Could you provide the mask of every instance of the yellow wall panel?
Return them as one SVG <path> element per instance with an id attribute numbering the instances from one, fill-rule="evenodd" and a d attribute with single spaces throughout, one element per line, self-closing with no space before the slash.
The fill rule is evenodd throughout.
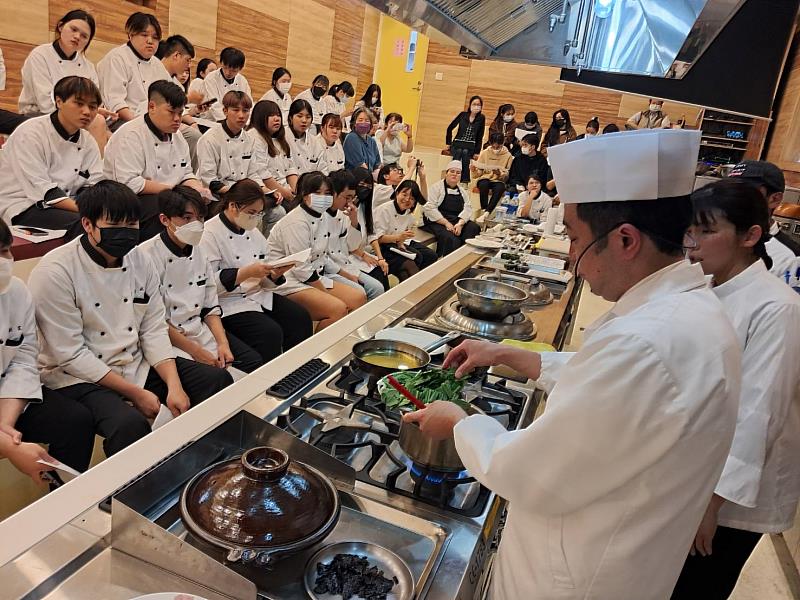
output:
<path id="1" fill-rule="evenodd" d="M 213 49 L 216 45 L 217 18 L 218 0 L 170 0 L 169 11 L 169 33 L 182 35 L 195 45 Z M 203 18 L 198 18 L 198 15 L 203 15 Z"/>
<path id="2" fill-rule="evenodd" d="M 13 0 L 0 0 L 0 38 L 37 45 L 50 42 L 49 31 L 48 0 L 27 0 L 21 3 Z"/>
<path id="3" fill-rule="evenodd" d="M 470 72 L 469 85 L 479 87 L 490 87 L 496 90 L 503 90 L 534 93 L 543 95 L 562 96 L 564 89 L 564 85 L 557 82 L 560 75 L 560 69 L 555 67 L 548 67 L 536 65 L 503 62 L 492 60 L 472 60 Z"/>
<path id="4" fill-rule="evenodd" d="M 333 35 L 334 10 L 325 7 L 313 0 L 293 0 L 291 4 L 288 43 L 286 63 L 288 69 L 292 72 L 293 82 L 304 89 L 310 86 L 314 77 L 321 73 L 327 73 L 330 67 Z"/>

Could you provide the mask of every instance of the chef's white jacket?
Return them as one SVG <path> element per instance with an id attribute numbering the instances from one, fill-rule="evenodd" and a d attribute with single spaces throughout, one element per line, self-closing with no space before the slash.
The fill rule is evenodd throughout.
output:
<path id="1" fill-rule="evenodd" d="M 376 182 L 373 186 L 373 191 L 372 202 L 373 210 L 382 204 L 390 202 L 395 190 L 391 185 L 381 184 Z"/>
<path id="2" fill-rule="evenodd" d="M 311 89 L 309 88 L 298 94 L 296 99 L 303 99 L 309 102 L 312 108 L 312 123 L 318 127 L 321 125 L 322 119 L 326 113 L 326 105 L 324 101 L 325 95 L 320 100 L 316 100 L 313 96 Z"/>
<path id="3" fill-rule="evenodd" d="M 382 204 L 373 210 L 373 216 L 374 234 L 368 238 L 370 242 L 378 239 L 384 235 L 397 235 L 409 229 L 413 229 L 416 225 L 416 218 L 413 211 L 409 210 L 404 212 L 400 212 L 395 201 L 391 201 Z"/>
<path id="4" fill-rule="evenodd" d="M 197 146 L 197 154 L 199 166 L 198 175 L 205 185 L 215 192 L 220 188 L 224 186 L 230 187 L 240 180 L 251 179 L 260 184 L 259 177 L 261 173 L 258 165 L 266 163 L 264 158 L 257 156 L 253 139 L 244 129 L 234 136 L 225 122 L 217 124 L 206 131 L 199 140 Z"/>
<path id="5" fill-rule="evenodd" d="M 137 117 L 147 112 L 149 87 L 153 82 L 163 80 L 171 81 L 171 77 L 159 59 L 154 56 L 147 60 L 140 58 L 129 43 L 117 47 L 111 50 L 99 61 L 97 68 L 100 84 L 100 89 L 104 105 L 108 110 L 116 112 L 123 108 L 129 108 Z"/>
<path id="6" fill-rule="evenodd" d="M 301 203 L 275 224 L 267 241 L 268 249 L 268 261 L 273 262 L 310 248 L 311 252 L 309 257 L 304 263 L 298 264 L 284 275 L 287 281 L 275 290 L 283 296 L 308 288 L 306 282 L 315 274 L 320 277 L 339 272 L 340 266 L 333 261 L 331 254 L 335 249 L 340 231 L 339 221 L 327 212 L 320 214 Z"/>
<path id="7" fill-rule="evenodd" d="M 275 147 L 277 152 L 276 156 L 270 156 L 267 143 L 258 131 L 254 129 L 248 129 L 247 134 L 252 138 L 254 145 L 254 149 L 258 158 L 258 165 L 259 170 L 258 181 L 265 181 L 271 177 L 275 179 L 278 184 L 284 186 L 288 186 L 288 176 L 294 175 L 298 175 L 297 170 L 292 159 L 286 155 L 281 146 L 275 141 Z"/>
<path id="8" fill-rule="evenodd" d="M 175 357 L 169 338 L 157 274 L 146 255 L 136 248 L 124 257 L 119 266 L 112 268 L 103 266 L 105 261 L 90 244 L 85 235 L 47 253 L 30 273 L 28 285 L 36 307 L 36 318 L 40 331 L 41 351 L 39 359 L 42 381 L 48 387 L 56 389 L 80 383 L 96 383 L 111 370 L 138 386 L 144 386 L 150 367 Z"/>
<path id="9" fill-rule="evenodd" d="M 10 286 L 4 293 L 0 293 L 0 399 L 9 398 L 38 401 L 42 399 L 41 383 L 38 368 L 38 340 L 32 298 L 24 283 L 16 277 L 12 277 Z"/>
<path id="10" fill-rule="evenodd" d="M 291 153 L 291 158 L 298 175 L 314 171 L 321 170 L 325 166 L 322 162 L 322 156 L 314 135 L 310 127 L 301 138 L 297 138 L 290 128 L 286 127 L 286 139 L 289 144 Z"/>
<path id="11" fill-rule="evenodd" d="M 765 243 L 767 253 L 772 260 L 773 264 L 769 271 L 774 275 L 784 280 L 784 275 L 788 270 L 792 275 L 800 263 L 797 257 L 791 249 L 786 246 L 776 238 L 772 237 Z M 772 223 L 769 233 L 773 236 L 779 233 L 780 229 L 778 223 Z"/>
<path id="12" fill-rule="evenodd" d="M 269 100 L 277 104 L 281 111 L 283 124 L 288 127 L 288 113 L 293 99 L 289 93 L 284 94 L 283 98 L 280 97 L 274 88 L 270 87 L 270 89 L 262 96 L 260 100 Z"/>
<path id="13" fill-rule="evenodd" d="M 333 256 L 335 262 L 350 272 L 355 273 L 355 270 L 368 273 L 374 268 L 352 252 L 361 250 L 372 253 L 372 249 L 369 245 L 369 236 L 366 225 L 365 204 L 358 204 L 357 215 L 358 227 L 353 226 L 349 217 L 340 211 L 337 216 L 345 233 L 345 236 L 339 236 L 339 244 L 341 252 Z"/>
<path id="14" fill-rule="evenodd" d="M 552 206 L 552 198 L 547 194 L 542 191 L 540 191 L 539 195 L 532 200 L 530 209 L 527 215 L 521 215 L 521 216 L 541 221 L 546 220 L 547 212 Z M 519 195 L 519 205 L 522 206 L 528 199 L 529 193 L 526 191 Z"/>
<path id="15" fill-rule="evenodd" d="M 800 457 L 800 295 L 769 273 L 763 262 L 759 260 L 734 278 L 714 288 L 733 324 L 744 351 L 742 361 L 742 387 L 737 426 L 729 456 L 715 492 L 730 502 L 724 503 L 719 514 L 719 525 L 763 533 L 779 533 L 792 527 L 800 495 L 800 469 L 797 462 Z"/>
<path id="16" fill-rule="evenodd" d="M 609 312 L 588 328 L 583 346 L 577 354 L 543 353 L 540 386 L 549 392 L 545 413 L 523 430 L 510 432 L 489 416 L 470 416 L 455 427 L 456 449 L 470 474 L 511 503 L 493 574 L 492 600 L 581 599 L 606 600 L 663 600 L 669 598 L 726 459 L 734 431 L 741 379 L 739 343 L 718 299 L 707 287 L 700 266 L 681 261 L 649 276 L 627 291 Z"/>
<path id="17" fill-rule="evenodd" d="M 66 198 L 73 197 L 83 187 L 94 184 L 103 179 L 102 166 L 99 149 L 95 140 L 87 131 L 81 130 L 70 136 L 59 123 L 54 113 L 29 119 L 18 126 L 8 139 L 0 152 L 0 217 L 8 223 L 17 215 L 38 202 L 44 209 Z"/>
<path id="18" fill-rule="evenodd" d="M 473 213 L 473 209 L 469 198 L 459 186 L 455 189 L 445 187 L 445 182 L 443 179 L 436 182 L 429 188 L 427 201 L 423 208 L 423 215 L 430 221 L 434 222 L 444 218 L 439 208 L 445 199 L 445 194 L 456 194 L 460 195 L 463 202 L 463 208 L 457 217 L 465 223 L 471 220 Z"/>
<path id="19" fill-rule="evenodd" d="M 99 84 L 98 76 L 94 65 L 85 56 L 82 52 L 75 52 L 72 57 L 65 56 L 60 48 L 56 48 L 57 42 L 36 46 L 26 58 L 21 68 L 22 82 L 22 89 L 19 99 L 19 113 L 24 114 L 48 114 L 56 110 L 53 92 L 56 83 L 61 79 L 68 76 L 79 76 L 92 80 L 95 84 Z"/>
<path id="20" fill-rule="evenodd" d="M 111 138 L 106 147 L 104 157 L 104 173 L 106 178 L 125 184 L 137 194 L 141 193 L 147 180 L 174 186 L 189 179 L 196 179 L 191 163 L 188 143 L 181 134 L 163 134 L 158 131 L 149 119 L 149 115 L 143 115 L 124 124 Z"/>
<path id="21" fill-rule="evenodd" d="M 328 145 L 326 141 L 322 138 L 321 133 L 314 137 L 317 146 L 315 152 L 318 159 L 318 169 L 327 175 L 334 171 L 340 170 L 345 168 L 345 154 L 341 142 L 337 139 L 333 145 Z"/>
<path id="22" fill-rule="evenodd" d="M 224 78 L 221 67 L 206 75 L 204 81 L 204 101 L 215 99 L 217 100 L 211 106 L 209 112 L 213 120 L 220 121 L 225 118 L 222 101 L 225 94 L 230 91 L 241 91 L 248 95 L 252 99 L 252 95 L 250 86 L 246 78 L 240 72 L 235 76 L 232 82 L 229 82 Z"/>
<path id="23" fill-rule="evenodd" d="M 276 286 L 268 277 L 262 280 L 248 279 L 237 285 L 235 281 L 237 269 L 259 262 L 265 262 L 267 257 L 267 240 L 258 229 L 246 231 L 229 222 L 223 212 L 206 222 L 202 239 L 199 247 L 210 263 L 218 293 L 219 302 L 224 316 L 254 311 L 271 310 L 273 302 L 273 291 Z"/>

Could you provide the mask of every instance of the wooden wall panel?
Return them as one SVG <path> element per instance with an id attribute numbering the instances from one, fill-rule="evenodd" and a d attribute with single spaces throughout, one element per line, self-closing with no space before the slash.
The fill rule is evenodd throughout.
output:
<path id="1" fill-rule="evenodd" d="M 467 99 L 474 95 L 481 96 L 484 102 L 483 112 L 487 120 L 486 134 L 488 137 L 488 124 L 493 121 L 501 104 L 510 103 L 514 105 L 518 121 L 522 120 L 528 111 L 536 111 L 543 128 L 549 125 L 552 113 L 561 106 L 561 98 L 550 95 L 512 91 L 495 90 L 494 88 L 469 86 L 466 95 Z M 460 110 L 464 110 L 465 103 Z"/>
<path id="2" fill-rule="evenodd" d="M 0 107 L 9 110 L 16 111 L 18 107 L 18 98 L 21 91 L 21 75 L 19 69 L 27 56 L 35 46 L 31 44 L 20 42 L 4 40 L 0 40 L 0 45 L 2 45 L 3 56 L 7 71 L 6 89 L 0 92 Z"/>
<path id="3" fill-rule="evenodd" d="M 469 77 L 469 68 L 442 64 L 435 64 L 427 63 L 421 98 L 418 125 L 415 132 L 415 145 L 422 146 L 443 147 L 445 140 L 445 131 L 446 127 L 459 111 L 464 110 L 465 99 L 467 92 Z M 437 72 L 442 74 L 442 80 L 438 80 L 434 77 Z"/>
<path id="4" fill-rule="evenodd" d="M 12 0 L 0 0 L 0 38 L 37 45 L 50 41 L 48 22 L 49 9 L 47 0 L 27 0 L 23 3 Z"/>
<path id="5" fill-rule="evenodd" d="M 374 64 L 359 64 L 358 81 L 354 84 L 356 88 L 356 99 L 360 99 L 366 91 L 369 85 L 373 82 L 374 68 Z"/>
<path id="6" fill-rule="evenodd" d="M 380 11 L 372 7 L 367 5 L 364 14 L 364 24 L 362 34 L 362 38 L 359 61 L 361 65 L 368 65 L 374 67 L 380 26 Z"/>
<path id="7" fill-rule="evenodd" d="M 291 4 L 288 2 L 280 2 L 272 0 L 234 0 L 234 3 L 243 6 L 271 17 L 288 23 L 289 19 L 289 13 Z"/>
<path id="8" fill-rule="evenodd" d="M 622 97 L 621 93 L 605 91 L 586 87 L 571 85 L 566 85 L 561 101 L 563 107 L 569 111 L 572 123 L 578 134 L 584 133 L 586 123 L 593 117 L 599 117 L 601 129 L 610 123 L 615 123 L 621 128 L 627 118 L 618 117 L 619 108 Z M 552 115 L 547 115 L 548 123 Z"/>
<path id="9" fill-rule="evenodd" d="M 216 47 L 218 0 L 171 0 L 169 11 L 169 34 L 180 34 L 186 37 L 194 45 L 209 48 Z M 197 14 L 204 14 L 204 18 L 198 19 Z"/>
<path id="10" fill-rule="evenodd" d="M 561 97 L 564 91 L 564 84 L 557 83 L 560 73 L 560 69 L 552 67 L 545 67 L 527 64 L 521 64 L 490 60 L 472 60 L 470 66 L 470 76 L 469 83 L 470 87 L 490 88 L 506 91 L 523 91 L 541 95 Z"/>
<path id="11" fill-rule="evenodd" d="M 314 77 L 318 74 L 328 72 L 331 67 L 331 53 L 333 36 L 334 10 L 312 0 L 292 0 L 286 57 L 286 66 L 292 73 L 294 83 L 304 89 L 310 86 Z"/>
<path id="12" fill-rule="evenodd" d="M 797 147 L 798 134 L 800 134 L 800 33 L 795 38 L 788 57 L 783 78 L 783 91 L 779 102 L 776 107 L 775 118 L 771 126 L 771 137 L 765 153 L 766 159 L 782 167 L 786 171 L 787 182 L 790 177 L 795 182 L 793 187 L 800 182 L 800 174 L 791 171 L 800 171 L 800 162 L 797 162 L 799 152 L 794 151 Z"/>
<path id="13" fill-rule="evenodd" d="M 428 64 L 438 64 L 469 68 L 471 61 L 459 55 L 459 46 L 447 45 L 430 40 L 428 50 L 428 56 L 427 60 Z"/>
<path id="14" fill-rule="evenodd" d="M 359 69 L 364 25 L 365 5 L 361 0 L 337 0 L 330 57 L 330 68 L 335 71 L 358 74 Z"/>

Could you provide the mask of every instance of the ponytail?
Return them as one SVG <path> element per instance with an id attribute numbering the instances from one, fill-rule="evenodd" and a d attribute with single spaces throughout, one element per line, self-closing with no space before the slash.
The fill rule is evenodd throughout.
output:
<path id="1" fill-rule="evenodd" d="M 770 257 L 766 248 L 766 243 L 772 236 L 766 231 L 764 231 L 761 237 L 753 249 L 754 254 L 764 262 L 768 271 L 773 267 L 773 259 Z"/>

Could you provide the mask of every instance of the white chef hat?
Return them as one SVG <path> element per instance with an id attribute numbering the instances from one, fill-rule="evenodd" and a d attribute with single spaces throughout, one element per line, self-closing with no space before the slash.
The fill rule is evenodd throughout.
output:
<path id="1" fill-rule="evenodd" d="M 454 169 L 460 171 L 462 171 L 462 165 L 461 161 L 457 160 L 453 160 L 448 163 L 446 170 L 449 170 Z"/>
<path id="2" fill-rule="evenodd" d="M 561 201 L 567 203 L 590 203 L 614 201 L 652 200 L 687 195 L 693 191 L 701 132 L 697 130 L 669 129 L 646 129 L 635 131 L 606 134 L 548 148 L 548 157 Z"/>

